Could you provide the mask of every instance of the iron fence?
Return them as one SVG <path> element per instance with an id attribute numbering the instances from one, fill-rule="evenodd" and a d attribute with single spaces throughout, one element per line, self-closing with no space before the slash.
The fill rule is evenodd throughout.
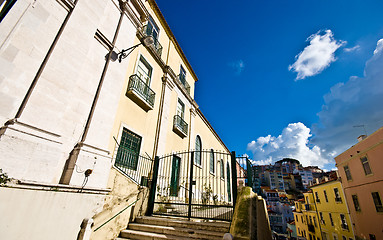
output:
<path id="1" fill-rule="evenodd" d="M 158 169 L 156 179 L 153 183 L 152 187 L 154 187 L 153 194 L 153 213 L 160 215 L 176 216 L 192 218 L 226 220 L 231 221 L 236 195 L 236 173 L 233 174 L 233 161 L 232 154 L 225 152 L 219 152 L 212 150 L 203 150 L 201 151 L 195 151 L 175 153 L 164 156 L 158 159 L 157 167 L 154 167 L 154 173 Z"/>
<path id="2" fill-rule="evenodd" d="M 153 161 L 150 157 L 141 156 L 120 145 L 119 145 L 115 159 L 114 166 L 137 184 L 143 186 L 149 187 L 149 180 L 150 178 Z"/>

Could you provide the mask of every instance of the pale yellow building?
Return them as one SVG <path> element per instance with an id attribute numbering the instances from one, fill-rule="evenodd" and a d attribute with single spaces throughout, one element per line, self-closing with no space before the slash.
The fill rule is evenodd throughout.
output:
<path id="1" fill-rule="evenodd" d="M 342 185 L 338 178 L 334 180 L 331 180 L 314 185 L 310 187 L 312 191 L 315 198 L 315 202 L 317 210 L 319 216 L 320 224 L 322 235 L 322 240 L 351 240 L 355 239 L 354 236 L 353 225 L 352 227 L 351 221 L 350 214 L 344 194 Z"/>

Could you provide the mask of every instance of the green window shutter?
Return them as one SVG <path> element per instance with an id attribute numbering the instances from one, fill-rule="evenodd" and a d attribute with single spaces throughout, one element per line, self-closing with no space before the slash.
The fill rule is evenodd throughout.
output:
<path id="1" fill-rule="evenodd" d="M 137 170 L 138 161 L 141 142 L 142 138 L 138 135 L 124 128 L 123 130 L 121 139 L 119 147 L 117 152 L 116 161 L 115 165 L 118 167 L 128 168 L 133 170 Z"/>

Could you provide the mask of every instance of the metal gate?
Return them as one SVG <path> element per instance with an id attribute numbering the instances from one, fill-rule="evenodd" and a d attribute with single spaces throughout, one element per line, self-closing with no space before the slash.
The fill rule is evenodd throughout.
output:
<path id="1" fill-rule="evenodd" d="M 160 157 L 156 157 L 153 169 L 153 177 L 148 209 L 148 213 L 151 214 L 192 218 L 209 219 L 231 221 L 234 209 L 237 191 L 236 162 L 235 153 L 219 152 L 212 150 L 204 150 L 202 151 L 195 151 L 174 153 Z"/>

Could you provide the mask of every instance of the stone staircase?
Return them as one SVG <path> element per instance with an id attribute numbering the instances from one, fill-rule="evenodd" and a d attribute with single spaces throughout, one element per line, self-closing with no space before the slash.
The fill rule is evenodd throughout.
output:
<path id="1" fill-rule="evenodd" d="M 192 239 L 221 240 L 223 239 L 223 235 L 228 232 L 230 223 L 218 221 L 212 222 L 206 222 L 194 220 L 190 221 L 178 218 L 157 217 L 140 216 L 142 217 L 137 217 L 134 223 L 129 223 L 128 229 L 121 231 L 120 236 L 115 240 L 124 240 L 128 239 L 137 240 L 177 239 L 183 240 Z"/>

